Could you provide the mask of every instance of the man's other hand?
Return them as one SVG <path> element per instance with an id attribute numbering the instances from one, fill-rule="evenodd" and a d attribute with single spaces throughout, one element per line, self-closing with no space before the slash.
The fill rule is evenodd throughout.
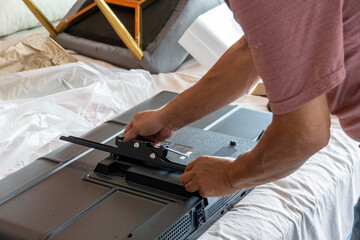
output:
<path id="1" fill-rule="evenodd" d="M 199 193 L 202 197 L 206 197 L 223 196 L 235 193 L 239 190 L 233 188 L 229 180 L 228 175 L 229 170 L 232 165 L 233 159 L 216 157 L 210 156 L 201 156 L 189 164 L 186 168 L 184 174 L 181 175 L 180 180 L 185 186 L 185 187 L 188 192 L 192 192 L 199 191 Z"/>
<path id="2" fill-rule="evenodd" d="M 155 144 L 165 140 L 173 135 L 175 131 L 166 126 L 165 125 L 165 119 L 160 111 L 161 110 L 153 110 L 149 111 L 141 112 L 136 114 L 130 123 L 126 128 L 124 132 L 124 141 L 127 142 L 139 136 L 144 137 L 150 140 Z"/>

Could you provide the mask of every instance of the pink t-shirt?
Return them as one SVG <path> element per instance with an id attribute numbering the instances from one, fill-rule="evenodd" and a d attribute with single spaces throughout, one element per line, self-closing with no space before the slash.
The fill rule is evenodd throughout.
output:
<path id="1" fill-rule="evenodd" d="M 228 3 L 233 12 L 236 19 L 242 27 L 252 52 L 256 67 L 264 82 L 272 110 L 276 114 L 284 114 L 295 110 L 317 97 L 326 93 L 331 114 L 338 116 L 342 127 L 347 134 L 355 140 L 360 141 L 360 4 L 359 0 L 276 0 L 229 0 Z"/>

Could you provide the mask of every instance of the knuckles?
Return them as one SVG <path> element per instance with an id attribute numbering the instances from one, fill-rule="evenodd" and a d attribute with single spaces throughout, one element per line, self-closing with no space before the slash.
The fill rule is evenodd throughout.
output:
<path id="1" fill-rule="evenodd" d="M 190 189 L 189 184 L 185 185 L 185 187 L 186 191 L 190 192 L 194 192 L 194 190 Z"/>

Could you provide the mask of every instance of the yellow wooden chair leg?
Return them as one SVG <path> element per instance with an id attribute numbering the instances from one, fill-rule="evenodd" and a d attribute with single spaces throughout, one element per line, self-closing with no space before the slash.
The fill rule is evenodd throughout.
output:
<path id="1" fill-rule="evenodd" d="M 47 30 L 50 34 L 51 37 L 56 37 L 58 34 L 57 30 L 55 28 L 52 24 L 48 19 L 34 3 L 30 0 L 23 0 L 23 1 L 27 6 L 30 10 L 40 22 Z"/>
<path id="2" fill-rule="evenodd" d="M 141 33 L 142 25 L 142 8 L 140 6 L 136 6 L 135 9 L 135 40 L 140 48 L 142 47 L 142 31 Z"/>
<path id="3" fill-rule="evenodd" d="M 124 26 L 117 17 L 104 0 L 94 0 L 97 5 L 108 21 L 121 39 L 128 48 L 134 55 L 138 60 L 142 60 L 143 56 L 143 52 L 142 51 L 136 42 Z"/>

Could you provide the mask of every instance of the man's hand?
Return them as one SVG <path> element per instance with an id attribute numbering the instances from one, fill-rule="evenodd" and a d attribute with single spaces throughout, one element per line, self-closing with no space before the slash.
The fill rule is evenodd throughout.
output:
<path id="1" fill-rule="evenodd" d="M 168 138 L 177 130 L 211 113 L 232 102 L 249 91 L 259 78 L 253 59 L 252 54 L 245 37 L 242 37 L 226 51 L 213 67 L 193 86 L 180 94 L 160 110 L 138 113 L 126 128 L 124 135 L 124 141 L 127 142 L 139 136 L 148 138 L 156 144 Z"/>
<path id="2" fill-rule="evenodd" d="M 239 190 L 233 188 L 229 180 L 228 175 L 229 170 L 233 161 L 232 159 L 209 156 L 201 156 L 186 166 L 185 173 L 181 175 L 180 180 L 185 186 L 187 191 L 192 192 L 199 191 L 199 193 L 202 197 L 223 196 L 227 195 L 232 194 Z"/>
<path id="3" fill-rule="evenodd" d="M 124 141 L 129 141 L 140 135 L 147 138 L 156 143 L 164 140 L 171 136 L 175 131 L 192 122 L 196 121 L 230 103 L 249 91 L 259 78 L 253 59 L 251 50 L 248 45 L 245 37 L 242 37 L 226 51 L 213 67 L 193 86 L 180 94 L 160 110 L 153 111 L 149 111 L 137 114 L 125 130 Z"/>
<path id="4" fill-rule="evenodd" d="M 124 141 L 126 142 L 130 141 L 138 136 L 141 136 L 149 139 L 155 144 L 165 140 L 173 135 L 175 131 L 171 129 L 165 125 L 165 119 L 159 109 L 154 111 L 149 111 L 138 113 L 136 114 L 130 123 L 126 128 L 124 132 Z"/>

